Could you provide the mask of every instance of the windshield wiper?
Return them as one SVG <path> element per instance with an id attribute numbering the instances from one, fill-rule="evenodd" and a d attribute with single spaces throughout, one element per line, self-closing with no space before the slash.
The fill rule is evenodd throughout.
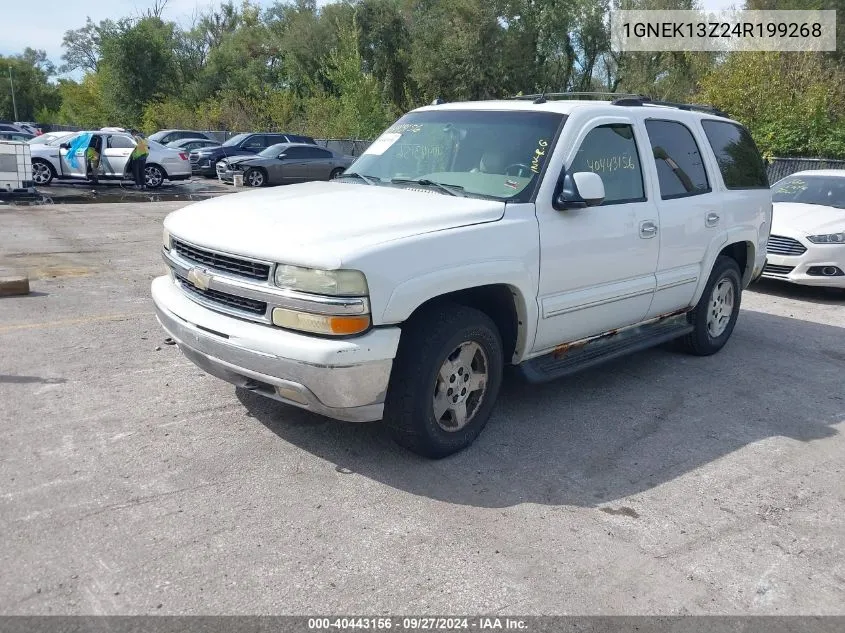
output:
<path id="1" fill-rule="evenodd" d="M 457 196 L 460 195 L 465 197 L 463 186 L 441 183 L 422 178 L 418 179 L 394 178 L 390 180 L 392 184 L 416 184 L 435 187 L 441 191 L 453 196 Z"/>
<path id="2" fill-rule="evenodd" d="M 335 179 L 348 178 L 356 178 L 361 180 L 365 182 L 369 185 L 374 185 L 377 183 L 373 177 L 361 174 L 354 172 L 345 172 L 341 174 Z"/>

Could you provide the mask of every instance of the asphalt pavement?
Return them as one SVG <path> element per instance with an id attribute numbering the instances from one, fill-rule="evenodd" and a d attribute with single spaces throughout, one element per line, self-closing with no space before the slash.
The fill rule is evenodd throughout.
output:
<path id="1" fill-rule="evenodd" d="M 340 423 L 260 398 L 203 374 L 168 343 L 153 314 L 148 285 L 165 269 L 158 253 L 162 218 L 184 201 L 0 207 L 0 265 L 28 272 L 32 294 L 0 301 L 0 614 L 399 614 L 845 614 L 845 371 L 845 298 L 762 281 L 743 295 L 743 310 L 730 343 L 716 356 L 696 359 L 661 347 L 555 382 L 533 387 L 509 376 L 489 426 L 470 449 L 442 461 L 427 461 L 396 447 L 378 424 Z"/>

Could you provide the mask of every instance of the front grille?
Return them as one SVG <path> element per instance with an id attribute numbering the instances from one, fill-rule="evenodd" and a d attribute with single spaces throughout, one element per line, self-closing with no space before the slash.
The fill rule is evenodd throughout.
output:
<path id="1" fill-rule="evenodd" d="M 763 274 L 782 275 L 788 275 L 794 268 L 793 266 L 789 266 L 770 264 L 766 264 L 763 271 Z"/>
<path id="2" fill-rule="evenodd" d="M 270 273 L 270 265 L 236 257 L 224 255 L 188 244 L 174 238 L 172 247 L 178 255 L 187 260 L 201 264 L 211 269 L 233 274 L 238 276 L 261 281 L 268 281 Z"/>
<path id="3" fill-rule="evenodd" d="M 257 315 L 263 316 L 267 310 L 267 303 L 260 301 L 242 297 L 211 289 L 203 290 L 195 286 L 188 280 L 180 275 L 175 276 L 180 282 L 183 289 L 190 293 L 212 302 L 220 304 L 242 311 Z"/>
<path id="4" fill-rule="evenodd" d="M 768 242 L 767 249 L 767 253 L 771 254 L 793 256 L 797 256 L 805 253 L 807 249 L 797 240 L 787 237 L 771 235 Z"/>

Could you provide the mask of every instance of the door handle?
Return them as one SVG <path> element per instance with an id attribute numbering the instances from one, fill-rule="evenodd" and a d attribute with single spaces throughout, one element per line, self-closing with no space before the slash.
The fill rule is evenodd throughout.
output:
<path id="1" fill-rule="evenodd" d="M 713 212 L 707 214 L 705 219 L 705 223 L 707 227 L 714 227 L 719 224 L 720 216 Z"/>
<path id="2" fill-rule="evenodd" d="M 646 239 L 653 238 L 657 233 L 657 226 L 655 222 L 651 221 L 642 221 L 639 226 L 640 234 L 640 238 Z"/>

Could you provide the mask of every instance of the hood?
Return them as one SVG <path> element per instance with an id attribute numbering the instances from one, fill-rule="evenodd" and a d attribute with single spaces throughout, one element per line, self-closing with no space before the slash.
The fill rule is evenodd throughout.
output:
<path id="1" fill-rule="evenodd" d="M 504 212 L 505 202 L 406 190 L 396 187 L 318 181 L 220 196 L 193 204 L 172 213 L 165 220 L 164 225 L 171 234 L 196 244 L 225 252 L 296 265 L 332 269 L 341 267 L 352 255 L 377 244 L 434 231 L 499 220 Z"/>
<path id="2" fill-rule="evenodd" d="M 273 159 L 259 156 L 255 154 L 247 154 L 243 155 L 240 155 L 228 157 L 223 160 L 230 165 L 251 161 L 274 160 Z"/>
<path id="3" fill-rule="evenodd" d="M 786 202 L 774 202 L 771 234 L 789 236 L 797 234 L 803 236 L 845 231 L 845 209 L 820 205 Z"/>

